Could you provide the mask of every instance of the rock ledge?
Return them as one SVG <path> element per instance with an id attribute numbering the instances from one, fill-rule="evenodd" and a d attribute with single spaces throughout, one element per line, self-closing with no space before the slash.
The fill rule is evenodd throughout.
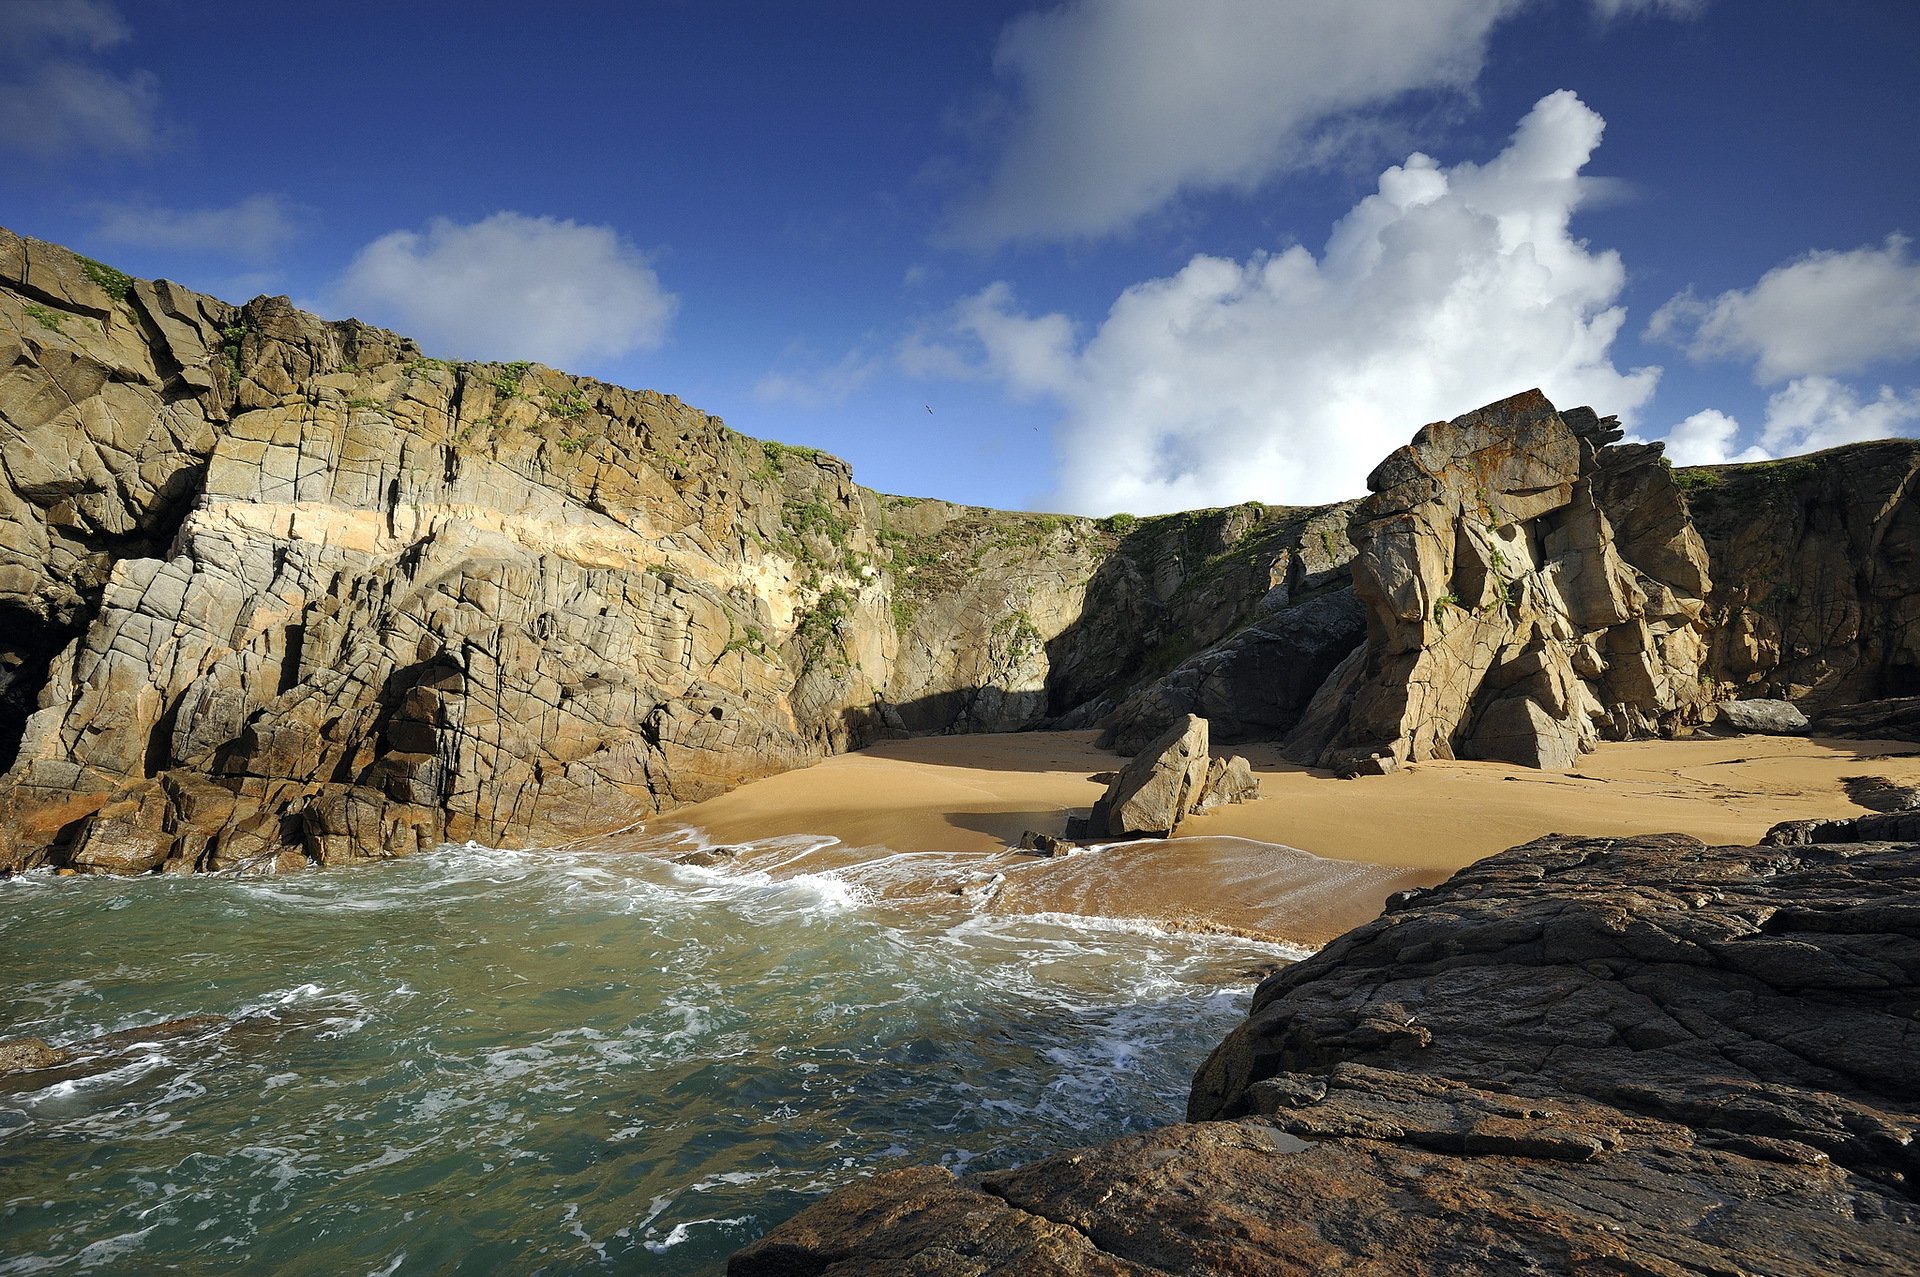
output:
<path id="1" fill-rule="evenodd" d="M 1710 848 L 1678 834 L 1625 839 L 1546 838 L 1481 862 L 1262 983 L 1247 1018 L 1198 1073 L 1188 1123 L 967 1180 L 934 1168 L 894 1172 L 835 1193 L 733 1258 L 732 1274 L 1025 1273 L 1495 1273 L 1597 1271 L 1650 1274 L 1916 1272 L 1920 1106 L 1920 843 L 1864 842 L 1794 847 Z"/>

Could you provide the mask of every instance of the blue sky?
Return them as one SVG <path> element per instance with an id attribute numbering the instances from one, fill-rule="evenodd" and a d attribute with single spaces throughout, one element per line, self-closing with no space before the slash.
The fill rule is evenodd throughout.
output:
<path id="1" fill-rule="evenodd" d="M 678 395 L 748 433 L 835 451 L 872 487 L 1009 507 L 1138 513 L 1251 499 L 1295 503 L 1358 495 L 1371 465 L 1420 425 L 1538 383 L 1565 406 L 1588 401 L 1687 462 L 1789 454 L 1854 439 L 1920 432 L 1920 233 L 1920 4 L 1905 0 L 1079 0 L 1068 3 L 465 3 L 277 5 L 200 0 L 8 0 L 0 5 L 0 224 L 238 301 L 263 291 L 403 330 L 444 357 L 524 358 Z"/>

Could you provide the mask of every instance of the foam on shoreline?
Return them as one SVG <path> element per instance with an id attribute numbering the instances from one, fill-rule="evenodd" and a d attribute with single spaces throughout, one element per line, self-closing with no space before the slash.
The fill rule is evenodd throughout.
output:
<path id="1" fill-rule="evenodd" d="M 1374 916 L 1393 892 L 1434 884 L 1481 857 L 1550 833 L 1605 836 L 1681 831 L 1711 844 L 1752 843 L 1780 820 L 1857 816 L 1841 780 L 1867 774 L 1920 786 L 1920 744 L 1751 735 L 1605 744 L 1569 772 L 1549 772 L 1492 762 L 1430 762 L 1386 776 L 1343 781 L 1283 762 L 1270 746 L 1243 746 L 1262 782 L 1259 799 L 1188 820 L 1174 839 L 1103 845 L 1086 854 L 1045 860 L 1008 850 L 1026 829 L 1060 832 L 1067 811 L 1088 807 L 1104 788 L 1092 776 L 1120 765 L 1085 732 L 928 737 L 887 743 L 754 783 L 672 815 L 688 847 L 738 847 L 728 871 L 784 876 L 829 872 L 872 898 L 897 903 L 965 897 L 983 912 L 1090 916 L 1134 920 L 1186 931 L 1215 931 L 1315 946 Z"/>

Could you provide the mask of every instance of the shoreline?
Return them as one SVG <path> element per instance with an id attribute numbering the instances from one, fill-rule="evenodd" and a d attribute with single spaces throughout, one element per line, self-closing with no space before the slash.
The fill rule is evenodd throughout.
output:
<path id="1" fill-rule="evenodd" d="M 715 847 L 734 849 L 729 865 L 781 877 L 831 871 L 880 900 L 906 906 L 974 895 L 989 913 L 1067 913 L 1144 921 L 1174 929 L 1227 931 L 1263 940 L 1317 946 L 1372 918 L 1395 891 L 1432 886 L 1483 857 L 1545 835 L 1610 836 L 1679 832 L 1713 845 L 1751 844 L 1779 821 L 1860 815 L 1841 782 L 1860 775 L 1920 786 L 1920 746 L 1910 742 L 1774 736 L 1698 736 L 1672 741 L 1607 742 L 1567 772 L 1547 772 L 1501 763 L 1450 761 L 1415 764 L 1388 776 L 1341 780 L 1284 762 L 1270 745 L 1224 747 L 1247 755 L 1262 783 L 1259 798 L 1187 820 L 1171 839 L 1097 844 L 1086 852 L 1050 859 L 1015 850 L 1024 830 L 1059 833 L 1068 812 L 1089 806 L 1105 788 L 1091 776 L 1123 764 L 1084 731 L 925 737 L 886 742 L 746 785 L 678 811 L 650 832 L 683 827 Z"/>

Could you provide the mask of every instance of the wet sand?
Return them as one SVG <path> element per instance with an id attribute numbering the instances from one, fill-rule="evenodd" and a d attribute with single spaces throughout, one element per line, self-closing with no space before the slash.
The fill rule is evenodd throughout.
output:
<path id="1" fill-rule="evenodd" d="M 1118 845 L 1086 855 L 1045 860 L 1007 851 L 1026 829 L 1060 833 L 1068 811 L 1087 808 L 1105 788 L 1091 777 L 1126 761 L 1093 746 L 1093 732 L 936 737 L 887 743 L 754 783 L 673 815 L 717 844 L 754 843 L 739 866 L 784 874 L 831 869 L 882 898 L 904 900 L 973 895 L 994 912 L 1068 912 L 1225 928 L 1316 945 L 1375 915 L 1392 891 L 1437 882 L 1476 859 L 1549 833 L 1597 835 L 1682 831 L 1710 843 L 1751 843 L 1780 820 L 1861 815 L 1841 783 L 1850 776 L 1880 776 L 1920 786 L 1920 745 L 1771 736 L 1605 744 L 1568 773 L 1481 762 L 1424 762 L 1390 776 L 1343 780 L 1287 764 L 1266 746 L 1228 747 L 1248 755 L 1262 781 L 1259 799 L 1187 821 L 1175 839 Z M 839 840 L 827 846 L 777 840 L 801 833 Z"/>

